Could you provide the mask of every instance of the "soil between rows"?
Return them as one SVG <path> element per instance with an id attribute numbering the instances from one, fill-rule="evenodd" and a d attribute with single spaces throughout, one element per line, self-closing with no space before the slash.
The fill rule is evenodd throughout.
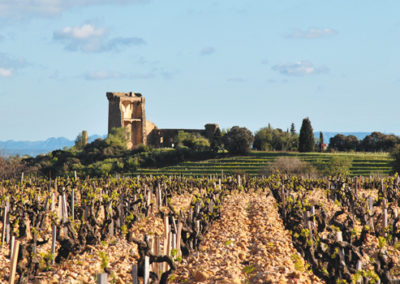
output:
<path id="1" fill-rule="evenodd" d="M 274 197 L 261 193 L 236 193 L 227 198 L 224 203 L 220 220 L 211 225 L 200 246 L 200 250 L 178 264 L 174 283 L 194 283 L 198 282 L 211 283 L 317 283 L 321 282 L 312 272 L 306 269 L 305 263 L 292 244 L 290 233 L 285 229 L 277 211 L 276 203 Z"/>

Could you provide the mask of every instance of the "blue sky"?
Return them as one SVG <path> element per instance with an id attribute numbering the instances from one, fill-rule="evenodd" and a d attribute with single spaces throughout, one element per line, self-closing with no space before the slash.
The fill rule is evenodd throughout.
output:
<path id="1" fill-rule="evenodd" d="M 0 0 L 0 140 L 36 140 L 62 136 L 73 139 L 84 128 L 90 134 L 105 134 L 107 130 L 107 91 L 141 92 L 146 98 L 146 116 L 160 128 L 202 128 L 205 123 L 215 122 L 226 128 L 236 125 L 245 126 L 254 131 L 271 123 L 272 127 L 288 128 L 293 121 L 298 130 L 304 117 L 310 117 L 314 130 L 333 131 L 380 131 L 400 134 L 398 127 L 400 92 L 400 5 L 400 1 L 322 1 L 286 0 L 276 1 L 256 0 L 250 1 L 116 0 Z"/>

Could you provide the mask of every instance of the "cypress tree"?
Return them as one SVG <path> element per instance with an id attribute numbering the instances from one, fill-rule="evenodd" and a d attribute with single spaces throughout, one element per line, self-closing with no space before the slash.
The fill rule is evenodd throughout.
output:
<path id="1" fill-rule="evenodd" d="M 323 134 L 324 133 L 320 132 L 320 136 L 319 147 L 321 149 L 319 149 L 322 153 L 323 149 L 323 146 L 322 146 L 324 143 L 324 139 Z"/>
<path id="2" fill-rule="evenodd" d="M 294 135 L 296 134 L 295 125 L 294 123 L 291 123 L 290 132 L 293 136 Z"/>
<path id="3" fill-rule="evenodd" d="M 299 143 L 299 151 L 302 152 L 310 152 L 314 151 L 315 143 L 315 141 L 312 127 L 309 119 L 308 117 L 304 119 L 303 120 L 302 125 L 300 130 Z"/>

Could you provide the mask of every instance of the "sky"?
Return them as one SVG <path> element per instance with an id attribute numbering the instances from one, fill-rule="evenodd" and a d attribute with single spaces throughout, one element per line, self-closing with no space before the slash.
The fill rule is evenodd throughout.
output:
<path id="1" fill-rule="evenodd" d="M 0 0 L 0 140 L 38 140 L 54 137 L 75 138 L 84 128 L 90 134 L 107 134 L 108 106 L 106 91 L 141 92 L 146 99 L 146 117 L 160 128 L 203 128 L 206 123 L 217 123 L 222 127 L 243 126 L 255 131 L 270 124 L 274 127 L 287 129 L 293 121 L 298 131 L 303 118 L 309 117 L 315 131 L 377 131 L 400 134 L 398 121 L 400 100 L 400 0 L 371 1 L 267 0 L 240 1 L 236 0 L 213 1 L 153 0 Z"/>

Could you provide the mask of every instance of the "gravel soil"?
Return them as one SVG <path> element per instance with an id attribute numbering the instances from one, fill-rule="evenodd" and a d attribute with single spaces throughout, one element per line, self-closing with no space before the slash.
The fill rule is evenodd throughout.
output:
<path id="1" fill-rule="evenodd" d="M 223 206 L 221 219 L 212 225 L 201 244 L 200 251 L 195 253 L 180 264 L 173 278 L 175 283 L 195 283 L 199 282 L 210 283 L 320 283 L 321 281 L 307 269 L 305 263 L 292 244 L 290 233 L 286 231 L 277 211 L 276 203 L 272 196 L 268 196 L 264 193 L 231 194 Z"/>

